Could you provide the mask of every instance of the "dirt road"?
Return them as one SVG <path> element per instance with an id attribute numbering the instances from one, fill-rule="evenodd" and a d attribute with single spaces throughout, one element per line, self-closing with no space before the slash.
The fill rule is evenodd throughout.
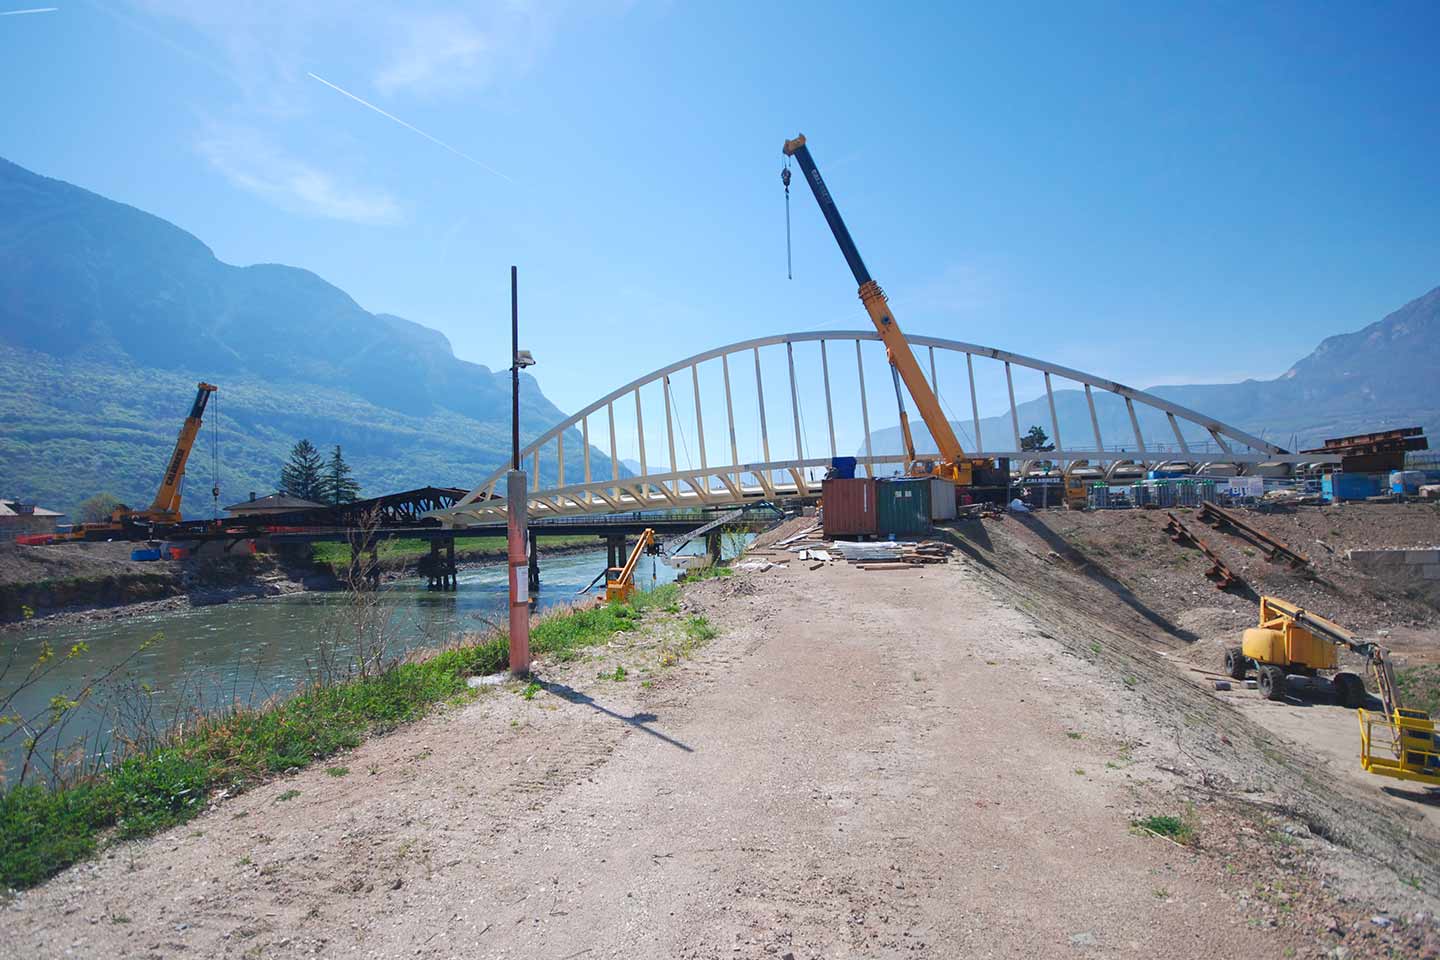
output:
<path id="1" fill-rule="evenodd" d="M 722 630 L 718 639 L 675 667 L 657 668 L 641 645 L 600 651 L 599 668 L 629 663 L 630 681 L 596 680 L 597 661 L 544 672 L 550 687 L 529 702 L 511 688 L 375 741 L 334 762 L 344 775 L 309 770 L 228 801 L 190 825 L 77 868 L 0 910 L 0 932 L 11 956 L 628 957 L 1284 957 L 1293 934 L 1270 926 L 1205 855 L 1131 828 L 1137 815 L 1186 813 L 1149 760 L 1129 752 L 1134 730 L 1148 721 L 1123 679 L 1074 656 L 993 593 L 969 565 L 887 573 L 790 568 L 691 586 L 685 604 L 705 611 Z"/>

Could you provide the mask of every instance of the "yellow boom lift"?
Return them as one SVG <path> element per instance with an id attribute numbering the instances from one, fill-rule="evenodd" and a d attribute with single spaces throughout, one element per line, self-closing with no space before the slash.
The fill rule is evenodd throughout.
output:
<path id="1" fill-rule="evenodd" d="M 650 528 L 646 528 L 639 537 L 635 547 L 624 566 L 619 568 L 608 568 L 606 577 L 605 600 L 626 602 L 631 598 L 635 591 L 634 575 L 642 554 L 648 551 L 653 553 L 657 550 L 654 531 Z"/>
<path id="2" fill-rule="evenodd" d="M 109 521 L 83 524 L 74 529 L 67 539 L 101 539 L 125 532 L 127 528 L 137 525 L 172 524 L 182 520 L 180 509 L 183 480 L 187 462 L 203 422 L 203 415 L 211 394 L 218 388 L 206 382 L 199 382 L 190 413 L 182 425 L 159 488 L 149 508 L 141 511 L 135 511 L 124 505 L 118 506 L 112 513 Z"/>
<path id="3" fill-rule="evenodd" d="M 797 162 L 859 286 L 859 297 L 886 347 L 899 407 L 900 424 L 907 455 L 907 472 L 913 475 L 933 474 L 967 487 L 974 482 L 975 469 L 993 470 L 993 460 L 967 457 L 910 347 L 888 307 L 885 294 L 869 274 L 831 195 L 809 151 L 803 134 L 784 143 L 783 153 Z M 901 388 L 902 380 L 941 454 L 941 462 L 933 465 L 917 462 L 912 434 Z M 788 168 L 784 179 L 788 189 Z"/>
<path id="4" fill-rule="evenodd" d="M 1369 773 L 1440 786 L 1440 754 L 1437 750 L 1434 722 L 1428 713 L 1402 706 L 1388 649 L 1292 603 L 1273 597 L 1262 597 L 1259 626 L 1244 630 L 1241 647 L 1228 649 L 1225 655 L 1226 672 L 1233 678 L 1242 681 L 1253 664 L 1259 689 L 1268 699 L 1282 700 L 1289 675 L 1316 676 L 1319 671 L 1338 668 L 1338 650 L 1342 645 L 1365 658 L 1384 707 L 1380 713 L 1362 708 L 1368 696 L 1362 679 L 1353 673 L 1335 672 L 1332 681 L 1336 699 L 1345 706 L 1357 709 L 1361 734 L 1361 765 Z"/>

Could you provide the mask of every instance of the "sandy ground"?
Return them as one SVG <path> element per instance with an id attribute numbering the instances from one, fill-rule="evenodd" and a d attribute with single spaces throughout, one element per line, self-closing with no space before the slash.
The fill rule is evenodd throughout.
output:
<path id="1" fill-rule="evenodd" d="M 341 777 L 316 767 L 223 802 L 190 825 L 75 868 L 0 910 L 6 955 L 30 957 L 794 957 L 1324 957 L 1342 939 L 1355 957 L 1392 928 L 1368 925 L 1368 912 L 1388 906 L 1337 892 L 1314 868 L 1308 851 L 1322 844 L 1303 827 L 1237 820 L 1221 806 L 1192 807 L 1187 778 L 1158 734 L 1158 713 L 1204 695 L 1156 656 L 1137 681 L 1104 657 L 1075 655 L 1090 635 L 1025 614 L 1025 597 L 1003 584 L 1004 566 L 993 559 L 883 574 L 838 565 L 812 572 L 802 565 L 688 586 L 682 616 L 702 609 L 723 632 L 679 665 L 660 667 L 655 637 L 625 638 L 590 661 L 542 670 L 548 688 L 528 702 L 512 687 L 372 742 L 333 762 Z M 1191 849 L 1133 830 L 1132 820 L 1149 813 L 1193 816 L 1202 839 Z M 1028 563 L 1005 532 L 990 552 Z M 1400 926 L 1417 906 L 1419 894 L 1392 906 Z M 1106 633 L 1115 657 L 1139 657 L 1123 640 Z M 594 679 L 625 662 L 630 681 Z"/>

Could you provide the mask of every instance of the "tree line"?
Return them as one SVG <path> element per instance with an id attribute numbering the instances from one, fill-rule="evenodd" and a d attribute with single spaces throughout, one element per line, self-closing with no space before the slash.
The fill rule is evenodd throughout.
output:
<path id="1" fill-rule="evenodd" d="M 293 497 L 331 505 L 340 505 L 357 501 L 361 486 L 352 476 L 352 469 L 343 457 L 341 446 L 336 444 L 328 458 L 324 458 L 308 439 L 300 439 L 292 448 L 289 458 L 282 468 L 277 486 L 277 492 Z"/>

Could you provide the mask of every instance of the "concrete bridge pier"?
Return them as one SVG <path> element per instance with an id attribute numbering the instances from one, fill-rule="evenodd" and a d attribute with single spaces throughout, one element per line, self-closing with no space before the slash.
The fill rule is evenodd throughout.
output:
<path id="1" fill-rule="evenodd" d="M 438 540 L 431 541 L 430 552 L 423 565 L 427 578 L 427 588 L 431 590 L 453 591 L 458 587 L 454 537 L 443 542 L 444 550 L 442 554 L 442 542 Z"/>
<path id="2" fill-rule="evenodd" d="M 624 535 L 612 535 L 606 537 L 607 553 L 607 568 L 614 568 L 622 566 L 627 556 L 625 549 L 626 544 Z"/>
<path id="3" fill-rule="evenodd" d="M 723 534 L 719 529 L 706 534 L 706 545 L 707 553 L 712 563 L 717 566 L 721 564 L 723 560 L 722 552 L 723 546 Z"/>

